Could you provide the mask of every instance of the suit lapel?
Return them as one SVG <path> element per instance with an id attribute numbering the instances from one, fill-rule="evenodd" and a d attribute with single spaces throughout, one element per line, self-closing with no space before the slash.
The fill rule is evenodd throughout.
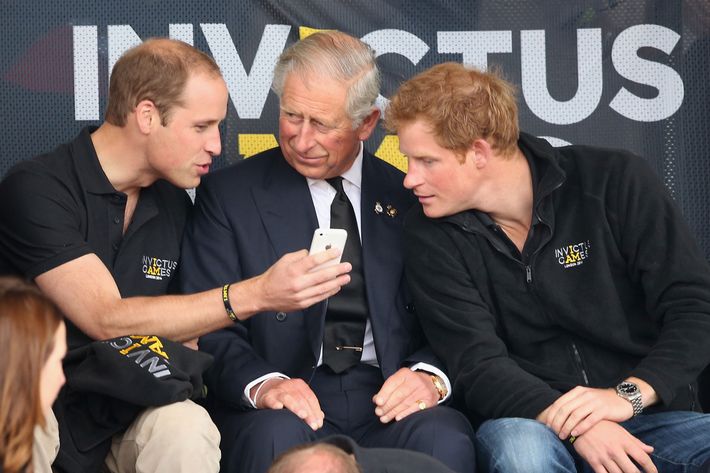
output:
<path id="1" fill-rule="evenodd" d="M 389 340 L 390 324 L 389 315 L 396 300 L 402 275 L 401 232 L 401 212 L 394 219 L 385 213 L 389 204 L 396 208 L 400 204 L 391 198 L 399 192 L 392 192 L 392 186 L 401 186 L 401 183 L 393 183 L 377 166 L 377 158 L 365 152 L 363 163 L 362 194 L 361 199 L 361 218 L 363 241 L 363 261 L 370 318 L 378 359 L 381 360 Z M 384 210 L 380 213 L 376 212 L 375 207 L 378 202 Z"/>
<path id="2" fill-rule="evenodd" d="M 309 248 L 313 232 L 318 225 L 314 207 L 306 179 L 294 170 L 279 153 L 273 160 L 272 164 L 264 180 L 264 186 L 255 186 L 252 191 L 255 204 L 258 210 L 267 234 L 273 246 L 277 258 L 287 253 Z M 309 334 L 314 357 L 318 357 L 326 304 L 322 302 L 304 310 L 301 316 L 305 317 L 304 323 Z"/>
<path id="3" fill-rule="evenodd" d="M 254 186 L 252 191 L 255 205 L 258 210 L 267 233 L 277 255 L 281 255 L 308 247 L 313 231 L 317 226 L 317 219 L 306 179 L 296 172 L 285 160 L 282 156 L 274 156 L 271 167 L 264 180 L 264 186 Z"/>

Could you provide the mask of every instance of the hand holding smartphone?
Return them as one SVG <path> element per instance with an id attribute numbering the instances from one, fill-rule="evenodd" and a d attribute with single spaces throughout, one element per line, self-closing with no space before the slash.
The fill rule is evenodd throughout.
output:
<path id="1" fill-rule="evenodd" d="M 340 263 L 342 254 L 347 238 L 347 231 L 343 229 L 321 228 L 317 228 L 314 232 L 309 252 L 311 254 L 322 252 L 334 247 L 340 249 L 342 253 L 338 257 L 321 264 L 313 268 L 311 271 L 316 271 L 326 267 L 332 266 Z"/>

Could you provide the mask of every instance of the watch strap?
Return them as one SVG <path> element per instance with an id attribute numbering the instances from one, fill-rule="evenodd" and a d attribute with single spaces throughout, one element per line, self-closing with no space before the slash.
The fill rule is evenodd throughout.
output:
<path id="1" fill-rule="evenodd" d="M 641 395 L 639 392 L 639 394 L 631 399 L 626 399 L 632 404 L 633 410 L 633 417 L 640 415 L 643 411 L 643 404 Z"/>
<path id="2" fill-rule="evenodd" d="M 627 381 L 623 381 L 616 386 L 616 391 L 617 395 L 631 403 L 633 412 L 632 417 L 639 415 L 643 412 L 643 401 L 640 389 L 637 384 Z M 635 392 L 629 393 L 626 389 L 630 387 L 634 388 Z"/>

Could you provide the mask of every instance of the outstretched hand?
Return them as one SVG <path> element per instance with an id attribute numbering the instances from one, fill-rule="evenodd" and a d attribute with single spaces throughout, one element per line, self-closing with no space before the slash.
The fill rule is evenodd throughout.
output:
<path id="1" fill-rule="evenodd" d="M 306 249 L 284 255 L 265 272 L 252 280 L 260 302 L 260 307 L 255 308 L 255 312 L 268 311 L 282 311 L 287 312 L 306 308 L 336 294 L 343 285 L 347 284 L 350 280 L 349 272 L 352 268 L 348 262 L 316 269 L 320 265 L 337 257 L 341 253 L 336 247 L 310 256 Z"/>

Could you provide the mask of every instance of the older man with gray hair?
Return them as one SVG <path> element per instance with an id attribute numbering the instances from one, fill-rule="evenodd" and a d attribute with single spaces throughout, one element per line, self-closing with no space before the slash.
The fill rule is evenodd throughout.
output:
<path id="1" fill-rule="evenodd" d="M 433 455 L 457 471 L 473 472 L 475 463 L 469 423 L 459 412 L 437 405 L 449 398 L 450 384 L 442 366 L 425 341 L 404 283 L 401 247 L 403 215 L 413 203 L 413 195 L 402 187 L 404 174 L 365 151 L 362 143 L 375 129 L 380 113 L 374 104 L 379 92 L 379 75 L 373 50 L 361 41 L 338 31 L 316 32 L 287 49 L 277 63 L 273 87 L 280 100 L 279 147 L 207 176 L 197 193 L 196 209 L 183 245 L 184 273 L 183 289 L 190 292 L 261 273 L 283 254 L 308 248 L 315 228 L 343 228 L 349 231 L 342 259 L 352 265 L 351 280 L 336 296 L 308 308 L 290 312 L 262 312 L 247 321 L 202 338 L 199 346 L 215 356 L 215 364 L 205 378 L 209 387 L 208 408 L 222 434 L 222 471 L 265 472 L 273 458 L 290 447 L 334 434 L 346 434 L 365 447 L 407 448 Z"/>

